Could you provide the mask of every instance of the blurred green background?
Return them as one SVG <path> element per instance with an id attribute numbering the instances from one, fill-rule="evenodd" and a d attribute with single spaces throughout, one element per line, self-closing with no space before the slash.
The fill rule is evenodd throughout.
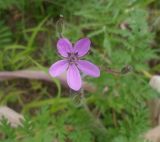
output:
<path id="1" fill-rule="evenodd" d="M 154 98 L 158 98 L 158 93 L 152 89 L 149 85 L 150 74 L 160 73 L 160 46 L 159 42 L 160 24 L 160 0 L 0 0 L 0 71 L 33 70 L 41 70 L 47 72 L 50 65 L 59 59 L 56 49 L 56 43 L 61 34 L 74 42 L 83 37 L 89 37 L 92 42 L 92 46 L 90 54 L 85 57 L 101 67 L 101 75 L 98 79 L 87 77 L 84 80 L 96 89 L 93 91 L 84 91 L 85 99 L 85 105 L 81 105 L 80 93 L 71 91 L 68 88 L 62 87 L 57 79 L 53 79 L 52 83 L 42 81 L 23 79 L 6 80 L 0 83 L 0 104 L 9 106 L 15 110 L 23 114 L 26 120 L 23 125 L 23 127 L 11 128 L 6 121 L 0 127 L 0 141 L 3 142 L 143 142 L 142 135 L 151 127 L 147 102 Z M 127 66 L 131 66 L 132 70 L 128 73 L 124 74 L 113 74 L 107 72 L 108 68 L 118 71 Z"/>

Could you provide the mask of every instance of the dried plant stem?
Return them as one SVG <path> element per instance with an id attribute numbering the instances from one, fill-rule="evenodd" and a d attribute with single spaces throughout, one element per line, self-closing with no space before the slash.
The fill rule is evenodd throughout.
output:
<path id="1" fill-rule="evenodd" d="M 50 82 L 53 82 L 53 78 L 48 74 L 43 71 L 39 70 L 21 70 L 19 71 L 8 71 L 0 72 L 0 81 L 8 80 L 13 79 L 19 78 L 30 79 L 42 80 Z M 84 81 L 82 86 L 84 90 L 91 92 L 95 92 L 96 88 L 93 86 L 85 82 Z M 62 85 L 66 87 L 68 86 L 66 82 L 65 75 L 65 74 L 62 75 L 56 78 L 57 79 L 61 82 Z"/>

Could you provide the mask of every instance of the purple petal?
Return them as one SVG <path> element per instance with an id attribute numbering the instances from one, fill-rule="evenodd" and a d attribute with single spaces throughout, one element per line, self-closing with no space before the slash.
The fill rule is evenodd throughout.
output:
<path id="1" fill-rule="evenodd" d="M 74 50 L 74 52 L 78 52 L 79 57 L 81 57 L 88 53 L 88 50 L 89 52 L 91 42 L 90 41 L 88 38 L 85 38 L 81 39 L 75 43 Z"/>
<path id="2" fill-rule="evenodd" d="M 74 65 L 70 65 L 67 72 L 67 82 L 70 88 L 76 91 L 78 91 L 81 87 L 82 83 L 80 73 L 77 67 L 73 64 Z"/>
<path id="3" fill-rule="evenodd" d="M 81 60 L 77 61 L 77 63 L 79 65 L 77 65 L 80 70 L 86 74 L 91 76 L 94 77 L 99 77 L 100 76 L 100 72 L 99 68 L 95 65 L 88 61 L 82 60 Z"/>
<path id="4" fill-rule="evenodd" d="M 71 42 L 66 38 L 60 38 L 57 43 L 58 52 L 59 52 L 61 56 L 66 57 L 69 55 L 67 54 L 73 52 L 73 48 Z"/>
<path id="5" fill-rule="evenodd" d="M 58 61 L 56 63 L 52 64 L 52 65 L 49 70 L 49 74 L 54 77 L 57 77 L 58 76 L 66 70 L 68 66 L 68 61 L 66 60 L 62 60 Z"/>

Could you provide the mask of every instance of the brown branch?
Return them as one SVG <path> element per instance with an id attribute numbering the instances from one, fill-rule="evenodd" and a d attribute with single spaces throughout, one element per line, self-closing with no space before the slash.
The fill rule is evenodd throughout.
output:
<path id="1" fill-rule="evenodd" d="M 13 79 L 20 78 L 29 79 L 42 80 L 50 82 L 54 82 L 53 81 L 52 77 L 48 74 L 42 71 L 25 70 L 22 70 L 18 71 L 8 71 L 0 72 L 0 81 L 8 80 Z M 96 90 L 96 88 L 90 84 L 86 82 L 83 82 L 82 86 L 84 89 L 85 90 L 91 92 L 95 92 Z M 63 75 L 62 75 L 56 78 L 59 79 L 62 85 L 66 87 L 67 87 L 66 78 L 64 73 Z"/>

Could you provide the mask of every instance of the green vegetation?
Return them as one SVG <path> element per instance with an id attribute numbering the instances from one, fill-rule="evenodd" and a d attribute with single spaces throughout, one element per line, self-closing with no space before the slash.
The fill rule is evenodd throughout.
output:
<path id="1" fill-rule="evenodd" d="M 59 59 L 56 48 L 56 43 L 61 34 L 74 42 L 83 37 L 89 37 L 92 42 L 91 52 L 86 58 L 101 67 L 101 75 L 98 79 L 87 77 L 83 79 L 95 88 L 95 90 L 84 91 L 84 98 L 80 97 L 81 92 L 74 92 L 61 86 L 59 81 L 55 78 L 51 84 L 45 81 L 24 79 L 6 80 L 0 83 L 0 104 L 9 106 L 15 110 L 23 114 L 26 120 L 23 124 L 23 127 L 11 128 L 6 121 L 0 126 L 0 141 L 3 142 L 143 142 L 142 134 L 150 128 L 148 107 L 146 102 L 153 98 L 158 97 L 158 93 L 151 89 L 148 83 L 149 79 L 145 72 L 153 74 L 160 72 L 160 64 L 158 64 L 160 49 L 159 42 L 160 20 L 160 2 L 155 0 L 56 0 L 0 0 L 0 71 L 12 71 L 28 69 L 33 70 L 41 70 L 46 72 L 52 63 Z M 128 73 L 117 74 L 107 72 L 108 68 L 118 71 L 129 65 L 133 69 Z"/>

